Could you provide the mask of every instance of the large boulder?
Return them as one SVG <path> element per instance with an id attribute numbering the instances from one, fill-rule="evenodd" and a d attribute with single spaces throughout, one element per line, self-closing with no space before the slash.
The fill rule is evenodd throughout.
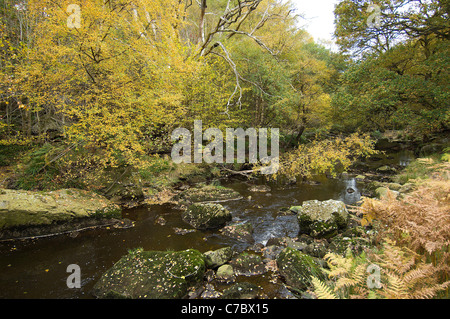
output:
<path id="1" fill-rule="evenodd" d="M 296 213 L 301 233 L 310 235 L 315 238 L 330 238 L 337 234 L 338 230 L 346 227 L 349 219 L 349 214 L 343 202 L 342 201 L 330 200 L 324 201 L 313 200 L 309 201 L 305 201 L 302 206 L 295 206 L 290 208 L 290 210 Z"/>
<path id="2" fill-rule="evenodd" d="M 196 250 L 191 249 L 177 252 L 165 251 L 150 251 L 136 250 L 123 257 L 111 268 L 104 273 L 94 287 L 92 293 L 98 298 L 127 298 L 138 299 L 142 298 L 155 299 L 179 299 L 186 296 L 189 288 L 199 283 L 203 280 L 205 269 L 205 262 L 202 254 Z"/>
<path id="3" fill-rule="evenodd" d="M 45 228 L 49 229 L 52 226 L 64 224 L 70 230 L 70 224 L 82 220 L 91 219 L 95 220 L 109 218 L 121 218 L 121 209 L 106 198 L 95 193 L 77 189 L 64 189 L 55 191 L 43 192 L 36 192 L 21 190 L 0 189 L 0 239 L 5 234 L 21 231 L 22 233 L 26 233 L 28 229 L 40 230 L 42 232 Z"/>
<path id="4" fill-rule="evenodd" d="M 182 219 L 189 224 L 195 228 L 201 230 L 211 229 L 215 229 L 223 227 L 227 223 L 225 222 L 231 221 L 232 217 L 231 213 L 220 204 L 206 203 L 207 204 L 197 203 L 189 206 L 189 208 L 182 213 Z"/>
<path id="5" fill-rule="evenodd" d="M 321 280 L 326 280 L 325 276 L 318 262 L 310 256 L 303 253 L 293 248 L 287 247 L 277 256 L 277 266 L 281 275 L 288 286 L 295 291 L 300 292 L 304 291 L 311 286 L 311 276 L 315 276 Z"/>

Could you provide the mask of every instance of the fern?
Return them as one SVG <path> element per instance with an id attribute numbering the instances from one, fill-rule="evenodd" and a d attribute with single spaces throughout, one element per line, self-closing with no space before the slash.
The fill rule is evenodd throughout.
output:
<path id="1" fill-rule="evenodd" d="M 324 283 L 314 276 L 311 276 L 311 282 L 313 286 L 314 290 L 314 294 L 319 298 L 317 299 L 337 299 L 337 298 L 331 289 Z"/>
<path id="2" fill-rule="evenodd" d="M 374 256 L 378 261 L 384 275 L 384 287 L 379 291 L 379 295 L 385 298 L 394 299 L 434 298 L 440 292 L 448 288 L 450 281 L 439 283 L 439 279 L 436 275 L 439 270 L 431 264 L 423 262 L 419 255 L 407 247 L 401 247 L 394 245 L 392 241 L 386 240 L 384 246 L 384 250 L 380 253 Z"/>

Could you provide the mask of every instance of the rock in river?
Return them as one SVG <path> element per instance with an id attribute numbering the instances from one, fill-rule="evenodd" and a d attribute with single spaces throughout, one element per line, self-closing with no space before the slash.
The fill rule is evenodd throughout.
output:
<path id="1" fill-rule="evenodd" d="M 330 200 L 324 201 L 312 200 L 310 201 L 305 201 L 302 206 L 297 206 L 291 207 L 291 211 L 297 213 L 298 221 L 300 228 L 300 232 L 316 238 L 330 238 L 337 234 L 338 229 L 342 229 L 348 225 L 349 215 L 344 203 L 342 201 Z"/>
<path id="2" fill-rule="evenodd" d="M 0 238 L 27 236 L 35 236 L 58 231 L 60 232 L 75 229 L 75 223 L 85 222 L 85 226 L 91 226 L 100 223 L 100 220 L 105 219 L 121 218 L 121 211 L 120 207 L 114 204 L 107 199 L 95 193 L 77 189 L 63 189 L 55 191 L 43 192 L 36 192 L 21 190 L 0 189 Z"/>
<path id="3" fill-rule="evenodd" d="M 191 204 L 187 210 L 182 213 L 182 219 L 189 224 L 195 228 L 201 230 L 211 229 L 215 229 L 220 228 L 225 225 L 227 221 L 231 221 L 232 217 L 231 213 L 221 205 L 219 204 L 208 203 L 204 204 L 201 203 Z"/>
<path id="4" fill-rule="evenodd" d="M 297 250 L 289 247 L 286 247 L 279 255 L 277 259 L 277 265 L 281 275 L 284 279 L 287 285 L 289 285 L 293 290 L 300 291 L 306 290 L 311 285 L 311 276 L 314 276 L 321 280 L 325 280 L 326 278 L 318 262 L 315 261 L 311 256 L 304 254 Z"/>
<path id="5" fill-rule="evenodd" d="M 189 287 L 196 285 L 202 281 L 205 270 L 205 263 L 202 255 L 199 251 L 191 249 L 177 252 L 165 251 L 144 251 L 138 249 L 121 258 L 113 267 L 106 271 L 95 285 L 92 292 L 97 298 L 130 298 L 135 299 L 139 298 L 158 299 L 180 299 L 187 295 Z"/>

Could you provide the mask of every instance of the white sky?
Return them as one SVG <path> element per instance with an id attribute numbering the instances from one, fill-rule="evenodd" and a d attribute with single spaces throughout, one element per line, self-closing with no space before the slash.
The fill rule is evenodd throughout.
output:
<path id="1" fill-rule="evenodd" d="M 298 10 L 297 14 L 304 14 L 305 19 L 300 19 L 300 24 L 312 35 L 316 42 L 320 40 L 333 41 L 332 37 L 334 30 L 334 6 L 340 1 L 336 0 L 291 0 Z"/>

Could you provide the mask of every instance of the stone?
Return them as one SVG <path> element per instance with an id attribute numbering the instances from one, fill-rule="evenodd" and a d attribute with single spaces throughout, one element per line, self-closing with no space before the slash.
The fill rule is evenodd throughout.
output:
<path id="1" fill-rule="evenodd" d="M 202 282 L 205 270 L 205 263 L 202 255 L 199 251 L 191 249 L 177 252 L 165 251 L 144 251 L 140 249 L 136 249 L 123 257 L 108 270 L 103 274 L 94 286 L 92 292 L 97 298 L 101 298 L 162 299 L 180 299 L 188 295 L 189 288 Z"/>
<path id="2" fill-rule="evenodd" d="M 104 197 L 93 192 L 77 189 L 63 189 L 55 191 L 43 192 L 36 192 L 21 190 L 2 189 L 0 193 L 0 238 L 11 230 L 19 228 L 21 229 L 32 228 L 40 232 L 37 227 L 44 228 L 62 224 L 66 225 L 68 230 L 72 229 L 70 224 L 81 220 L 92 219 L 106 219 L 121 218 L 121 210 L 119 206 L 114 204 Z"/>
<path id="3" fill-rule="evenodd" d="M 239 222 L 234 224 L 223 227 L 220 231 L 221 234 L 229 237 L 237 239 L 240 241 L 247 242 L 245 243 L 253 244 L 255 241 L 252 235 L 253 229 L 253 225 L 249 222 Z"/>
<path id="4" fill-rule="evenodd" d="M 276 245 L 271 245 L 263 248 L 262 251 L 264 257 L 270 260 L 273 260 L 277 258 L 279 254 L 284 248 L 284 247 Z"/>
<path id="5" fill-rule="evenodd" d="M 314 257 L 323 258 L 326 254 L 328 251 L 328 245 L 326 241 L 324 240 L 318 240 L 306 246 L 303 252 L 309 255 Z"/>
<path id="6" fill-rule="evenodd" d="M 232 247 L 225 247 L 217 250 L 211 251 L 209 251 L 204 253 L 206 266 L 209 268 L 216 268 L 228 262 L 232 258 L 233 252 L 231 248 Z"/>
<path id="7" fill-rule="evenodd" d="M 187 210 L 182 213 L 182 219 L 198 230 L 215 229 L 223 227 L 226 223 L 232 219 L 231 213 L 220 204 L 206 203 L 207 204 L 198 203 L 196 204 L 192 204 Z"/>
<path id="8" fill-rule="evenodd" d="M 222 296 L 222 293 L 219 292 L 215 290 L 215 287 L 211 284 L 206 284 L 205 287 L 204 291 L 202 292 L 201 297 L 203 299 L 216 299 Z"/>
<path id="9" fill-rule="evenodd" d="M 253 254 L 247 253 L 246 251 L 231 259 L 230 263 L 233 267 L 234 271 L 236 275 L 242 275 L 246 276 L 259 275 L 264 273 L 267 271 L 265 266 L 260 256 Z"/>
<path id="10" fill-rule="evenodd" d="M 231 200 L 241 199 L 242 197 L 239 193 L 229 188 L 213 185 L 198 185 L 188 189 L 173 197 L 173 200 L 181 204 L 188 205 L 193 203 L 224 202 Z"/>
<path id="11" fill-rule="evenodd" d="M 343 202 L 342 201 L 330 200 L 324 201 L 312 200 L 310 201 L 305 201 L 302 206 L 295 206 L 290 208 L 292 211 L 296 212 L 300 229 L 300 233 L 309 235 L 315 238 L 330 238 L 337 234 L 338 230 L 346 227 L 349 219 L 349 214 Z"/>
<path id="12" fill-rule="evenodd" d="M 320 264 L 312 257 L 297 250 L 289 247 L 286 247 L 279 255 L 277 259 L 277 266 L 281 275 L 284 279 L 287 285 L 296 292 L 306 291 L 311 285 L 311 276 L 314 276 L 323 281 L 326 277 L 321 268 Z"/>
<path id="13" fill-rule="evenodd" d="M 297 250 L 302 251 L 306 248 L 308 244 L 304 242 L 299 241 L 295 241 L 289 238 L 286 241 L 287 247 L 289 247 Z"/>
<path id="14" fill-rule="evenodd" d="M 225 282 L 227 283 L 232 282 L 235 280 L 235 276 L 233 267 L 232 266 L 228 264 L 224 264 L 217 269 L 216 275 L 216 279 L 220 282 Z"/>
<path id="15" fill-rule="evenodd" d="M 271 188 L 269 186 L 265 185 L 253 185 L 248 188 L 248 190 L 251 192 L 270 192 L 271 190 Z"/>
<path id="16" fill-rule="evenodd" d="M 345 255 L 347 250 L 350 249 L 350 250 L 354 256 L 357 256 L 363 252 L 366 247 L 367 249 L 370 245 L 370 243 L 367 239 L 360 237 L 349 237 L 344 234 L 340 234 L 332 239 L 328 246 L 328 250 L 334 253 L 339 254 L 343 256 Z"/>
<path id="17" fill-rule="evenodd" d="M 435 143 L 430 143 L 432 144 L 428 144 L 421 147 L 419 152 L 421 156 L 428 156 L 436 153 L 440 153 L 444 148 L 444 146 L 443 144 Z"/>

